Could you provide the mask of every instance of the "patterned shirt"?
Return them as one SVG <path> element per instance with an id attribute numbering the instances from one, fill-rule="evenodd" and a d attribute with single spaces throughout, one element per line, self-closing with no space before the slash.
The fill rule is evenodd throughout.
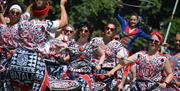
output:
<path id="1" fill-rule="evenodd" d="M 138 72 L 139 70 L 138 76 L 143 79 L 147 79 L 145 80 L 149 79 L 156 82 L 160 82 L 162 80 L 162 76 L 161 75 L 162 69 L 164 65 L 164 64 L 167 60 L 166 56 L 163 55 L 159 53 L 159 52 L 154 55 L 150 57 L 146 52 L 147 51 L 141 51 L 137 53 L 136 52 L 137 61 L 139 61 L 139 67 Z"/>
<path id="2" fill-rule="evenodd" d="M 101 46 L 103 46 L 103 48 L 105 51 L 107 58 L 105 62 L 103 63 L 103 67 L 109 66 L 112 67 L 116 67 L 114 66 L 118 63 L 115 62 L 116 55 L 119 54 L 124 58 L 127 58 L 128 56 L 128 51 L 123 47 L 119 41 L 113 40 L 109 42 L 109 43 L 105 45 L 105 44 L 102 37 L 95 37 L 97 38 L 93 38 L 90 42 L 92 45 Z"/>

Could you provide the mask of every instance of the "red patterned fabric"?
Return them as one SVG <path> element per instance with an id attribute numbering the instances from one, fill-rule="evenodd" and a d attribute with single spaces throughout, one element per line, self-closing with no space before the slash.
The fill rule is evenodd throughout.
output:
<path id="1" fill-rule="evenodd" d="M 46 7 L 44 9 L 40 10 L 33 10 L 33 15 L 36 17 L 43 16 L 47 14 L 48 14 L 48 13 L 50 9 L 50 7 L 48 1 L 46 3 Z"/>

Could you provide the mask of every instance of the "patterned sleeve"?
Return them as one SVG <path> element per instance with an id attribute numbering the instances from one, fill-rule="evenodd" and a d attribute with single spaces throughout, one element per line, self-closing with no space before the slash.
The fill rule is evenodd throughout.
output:
<path id="1" fill-rule="evenodd" d="M 143 57 L 143 54 L 144 56 L 146 51 L 140 51 L 134 54 L 136 58 L 135 59 L 137 60 Z"/>
<path id="2" fill-rule="evenodd" d="M 24 20 L 29 20 L 30 18 L 30 13 L 26 12 L 23 14 L 22 14 L 20 19 L 21 21 Z"/>
<path id="3" fill-rule="evenodd" d="M 129 55 L 129 53 L 127 49 L 123 47 L 122 46 L 121 50 L 116 54 L 121 55 L 122 58 L 127 58 Z"/>
<path id="4" fill-rule="evenodd" d="M 46 20 L 46 27 L 48 28 L 46 28 L 48 31 L 53 32 L 59 28 L 60 26 L 59 22 L 60 24 L 59 20 L 52 21 L 48 20 Z"/>
<path id="5" fill-rule="evenodd" d="M 3 47 L 8 47 L 13 48 L 11 47 L 15 48 L 17 45 L 17 44 L 13 39 L 12 33 L 8 31 L 7 32 L 6 26 L 1 24 L 0 27 L 0 40 L 1 38 L 0 46 Z"/>

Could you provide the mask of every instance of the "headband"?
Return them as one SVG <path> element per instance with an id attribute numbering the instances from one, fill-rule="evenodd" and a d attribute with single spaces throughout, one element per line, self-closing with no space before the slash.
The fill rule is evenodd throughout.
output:
<path id="1" fill-rule="evenodd" d="M 161 45 L 163 43 L 163 39 L 164 39 L 161 33 L 159 32 L 153 32 L 152 31 L 151 36 L 154 35 L 155 35 L 159 38 Z"/>
<path id="2" fill-rule="evenodd" d="M 11 6 L 9 10 L 10 10 L 10 11 L 14 9 L 18 9 L 21 14 L 22 12 L 22 10 L 20 6 L 16 4 L 15 4 Z"/>
<path id="3" fill-rule="evenodd" d="M 48 1 L 46 3 L 46 7 L 44 9 L 38 10 L 33 10 L 33 15 L 36 17 L 42 16 L 47 14 L 49 12 L 50 8 Z"/>

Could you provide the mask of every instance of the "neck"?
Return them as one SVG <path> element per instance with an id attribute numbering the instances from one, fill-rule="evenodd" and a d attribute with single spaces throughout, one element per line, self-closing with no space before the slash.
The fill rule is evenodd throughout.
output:
<path id="1" fill-rule="evenodd" d="M 111 37 L 104 36 L 103 39 L 104 43 L 106 44 L 110 42 L 112 40 Z"/>
<path id="2" fill-rule="evenodd" d="M 88 42 L 88 37 L 86 37 L 84 38 L 80 37 L 77 42 L 78 43 L 76 44 L 83 45 Z"/>
<path id="3" fill-rule="evenodd" d="M 136 28 L 136 26 L 130 26 L 131 30 L 132 29 Z"/>
<path id="4" fill-rule="evenodd" d="M 10 24 L 9 22 L 10 26 L 12 26 L 18 22 L 10 22 Z"/>
<path id="5" fill-rule="evenodd" d="M 149 55 L 153 55 L 157 53 L 159 51 L 157 50 L 148 50 L 147 54 Z"/>

